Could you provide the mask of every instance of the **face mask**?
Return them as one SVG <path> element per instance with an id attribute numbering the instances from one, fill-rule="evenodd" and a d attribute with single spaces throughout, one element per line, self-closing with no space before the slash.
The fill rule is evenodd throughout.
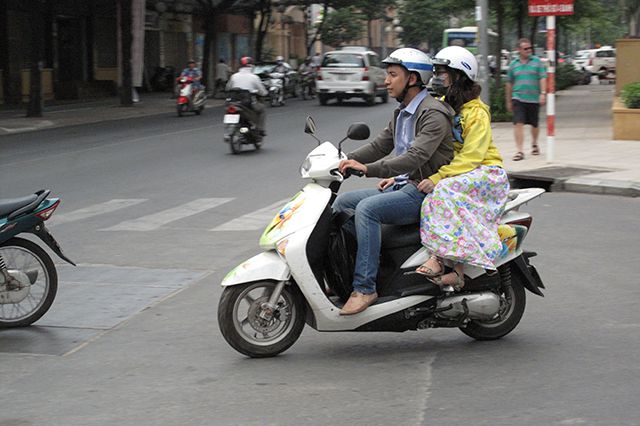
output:
<path id="1" fill-rule="evenodd" d="M 434 76 L 431 81 L 432 87 L 432 88 L 437 95 L 442 96 L 446 95 L 448 88 L 447 86 L 444 86 L 444 78 L 438 76 Z"/>

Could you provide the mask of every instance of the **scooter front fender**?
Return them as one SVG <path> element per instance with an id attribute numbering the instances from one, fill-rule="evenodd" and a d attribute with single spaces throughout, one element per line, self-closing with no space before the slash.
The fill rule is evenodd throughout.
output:
<path id="1" fill-rule="evenodd" d="M 226 275 L 221 284 L 223 287 L 264 280 L 283 281 L 290 279 L 290 272 L 289 267 L 285 261 L 274 251 L 266 251 L 251 258 L 240 264 Z"/>

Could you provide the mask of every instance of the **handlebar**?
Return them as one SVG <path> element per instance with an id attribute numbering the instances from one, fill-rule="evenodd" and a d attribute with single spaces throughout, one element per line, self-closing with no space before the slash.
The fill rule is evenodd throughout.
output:
<path id="1" fill-rule="evenodd" d="M 343 178 L 346 179 L 353 175 L 360 177 L 364 176 L 365 174 L 363 171 L 351 168 L 347 168 L 345 173 L 343 174 Z"/>

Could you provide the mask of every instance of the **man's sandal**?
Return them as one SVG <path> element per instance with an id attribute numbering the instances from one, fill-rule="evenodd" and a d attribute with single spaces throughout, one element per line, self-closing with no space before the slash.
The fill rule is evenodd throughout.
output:
<path id="1" fill-rule="evenodd" d="M 512 160 L 515 161 L 520 161 L 524 159 L 525 157 L 523 152 L 518 152 L 513 156 Z"/>
<path id="2" fill-rule="evenodd" d="M 426 262 L 415 270 L 415 273 L 431 278 L 439 276 L 443 274 L 444 270 L 444 266 L 442 262 L 435 256 L 430 256 L 429 260 L 435 260 L 440 269 L 436 270 L 430 267 L 426 266 Z"/>
<path id="3" fill-rule="evenodd" d="M 460 276 L 460 275 L 457 271 L 453 270 L 450 274 L 443 275 L 436 277 L 431 278 L 431 282 L 432 281 L 441 288 L 445 287 L 450 286 L 456 291 L 460 291 L 465 285 L 464 276 Z M 443 282 L 443 278 L 448 276 L 455 273 L 455 280 L 451 283 L 447 283 Z"/>
<path id="4" fill-rule="evenodd" d="M 532 150 L 531 154 L 534 155 L 539 155 L 540 153 L 539 146 L 537 144 L 533 144 L 535 145 L 532 145 Z"/>

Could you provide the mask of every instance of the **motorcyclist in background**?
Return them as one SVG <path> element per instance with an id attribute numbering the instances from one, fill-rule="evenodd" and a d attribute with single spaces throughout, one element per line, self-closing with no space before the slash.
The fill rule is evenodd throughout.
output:
<path id="1" fill-rule="evenodd" d="M 276 65 L 273 70 L 272 72 L 281 73 L 283 74 L 283 90 L 285 89 L 284 88 L 288 87 L 289 82 L 289 78 L 287 74 L 288 69 L 287 68 L 284 63 L 284 58 L 281 56 L 277 56 L 276 59 Z"/>
<path id="2" fill-rule="evenodd" d="M 298 72 L 303 78 L 303 84 L 310 84 L 310 90 L 309 92 L 312 97 L 315 95 L 315 73 L 316 69 L 313 65 L 310 57 L 306 57 L 303 63 L 299 67 Z"/>
<path id="3" fill-rule="evenodd" d="M 262 136 L 266 136 L 265 125 L 265 107 L 258 97 L 263 97 L 269 94 L 258 76 L 252 72 L 253 68 L 253 60 L 250 56 L 241 57 L 240 64 L 241 68 L 234 74 L 230 78 L 226 88 L 227 92 L 233 89 L 238 89 L 247 90 L 252 93 L 251 108 L 255 115 L 255 119 L 251 118 L 251 120 L 255 125 L 258 131 Z"/>
<path id="4" fill-rule="evenodd" d="M 193 83 L 194 95 L 200 90 L 204 89 L 204 85 L 201 84 L 202 72 L 196 66 L 196 61 L 192 59 L 188 61 L 187 67 L 181 72 L 180 77 L 188 77 L 192 79 Z"/>

